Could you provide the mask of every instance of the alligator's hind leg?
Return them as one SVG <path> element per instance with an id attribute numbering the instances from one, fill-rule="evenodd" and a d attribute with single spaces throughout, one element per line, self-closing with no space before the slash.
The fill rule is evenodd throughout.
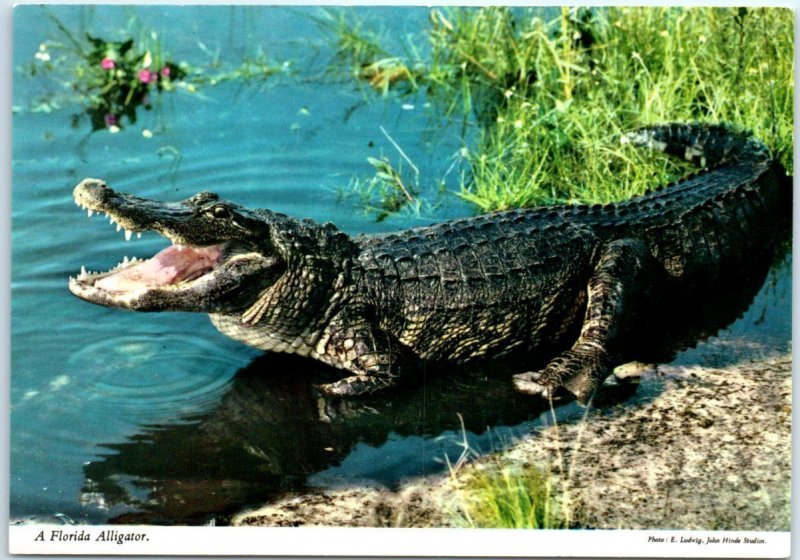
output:
<path id="1" fill-rule="evenodd" d="M 374 393 L 395 386 L 400 373 L 401 362 L 408 357 L 405 348 L 395 338 L 364 318 L 350 314 L 338 317 L 329 327 L 329 338 L 325 347 L 325 352 L 329 362 L 355 374 L 331 383 L 319 386 L 323 393 L 333 396 L 358 396 Z"/>
<path id="2" fill-rule="evenodd" d="M 513 380 L 519 390 L 548 397 L 561 387 L 565 388 L 575 395 L 581 403 L 586 403 L 613 368 L 616 354 L 620 324 L 632 317 L 635 307 L 645 303 L 641 295 L 645 286 L 653 280 L 653 258 L 641 242 L 627 239 L 613 241 L 605 249 L 588 285 L 588 300 L 586 313 L 579 338 L 570 349 L 555 358 L 542 370 L 515 375 Z"/>

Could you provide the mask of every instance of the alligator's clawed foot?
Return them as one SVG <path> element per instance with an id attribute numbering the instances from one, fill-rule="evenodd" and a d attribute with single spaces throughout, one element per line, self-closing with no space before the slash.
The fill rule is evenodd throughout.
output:
<path id="1" fill-rule="evenodd" d="M 567 351 L 550 362 L 543 370 L 523 373 L 514 376 L 513 381 L 517 389 L 522 392 L 552 399 L 558 397 L 561 392 L 565 390 L 574 395 L 580 404 L 585 405 L 591 400 L 603 380 L 610 372 L 604 352 L 592 347 L 592 352 L 586 352 L 580 348 Z"/>
<path id="2" fill-rule="evenodd" d="M 546 399 L 552 398 L 554 399 L 558 397 L 557 387 L 548 384 L 542 371 L 532 371 L 519 374 L 513 376 L 513 382 L 516 388 L 521 392 L 528 394 L 539 396 Z"/>

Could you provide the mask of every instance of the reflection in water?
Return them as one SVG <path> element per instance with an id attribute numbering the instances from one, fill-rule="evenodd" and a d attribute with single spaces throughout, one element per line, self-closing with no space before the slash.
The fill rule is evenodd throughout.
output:
<path id="1" fill-rule="evenodd" d="M 389 437 L 422 436 L 420 443 L 447 431 L 460 430 L 459 414 L 463 415 L 466 429 L 474 433 L 484 432 L 488 426 L 521 424 L 546 412 L 547 405 L 515 392 L 509 380 L 475 373 L 468 375 L 429 375 L 424 387 L 410 387 L 387 396 L 347 401 L 324 400 L 317 395 L 312 382 L 331 376 L 326 367 L 298 357 L 270 354 L 259 357 L 237 374 L 234 382 L 217 407 L 178 426 L 155 426 L 125 443 L 108 445 L 115 453 L 85 466 L 85 493 L 102 494 L 106 504 L 130 504 L 147 515 L 124 515 L 117 522 L 192 522 L 214 512 L 232 512 L 245 504 L 264 500 L 280 491 L 302 486 L 305 477 L 339 463 L 357 446 L 380 447 Z M 386 476 L 399 478 L 429 471 L 431 457 L 420 458 L 421 448 L 405 449 L 407 462 Z M 366 466 L 380 472 L 383 466 L 374 463 Z M 398 458 L 385 456 L 386 463 L 394 463 Z"/>
<path id="2" fill-rule="evenodd" d="M 668 363 L 673 361 L 678 351 L 694 347 L 733 323 L 749 309 L 760 289 L 766 294 L 779 278 L 781 282 L 791 284 L 790 276 L 791 268 L 791 248 L 780 242 L 775 249 L 766 252 L 759 261 L 754 263 L 748 271 L 740 277 L 731 279 L 729 283 L 715 287 L 711 292 L 688 295 L 686 300 L 668 302 L 661 309 L 646 317 L 640 317 L 641 324 L 631 336 L 629 347 L 631 351 L 629 358 L 645 362 Z M 723 356 L 713 365 L 720 366 L 734 364 L 745 357 L 742 353 L 733 351 Z M 788 229 L 783 235 L 788 235 Z"/>
<path id="3" fill-rule="evenodd" d="M 333 482 L 354 482 L 353 477 L 392 485 L 409 476 L 426 474 L 440 467 L 445 453 L 453 460 L 462 449 L 455 443 L 461 432 L 461 417 L 471 445 L 495 448 L 509 442 L 495 426 L 513 426 L 508 436 L 520 435 L 549 420 L 548 404 L 515 391 L 510 380 L 511 365 L 464 371 L 426 371 L 425 383 L 386 395 L 349 401 L 322 400 L 313 385 L 338 374 L 315 362 L 290 356 L 265 354 L 240 370 L 219 404 L 207 412 L 182 419 L 181 424 L 150 426 L 129 441 L 105 445 L 113 451 L 84 466 L 83 504 L 107 509 L 114 523 L 199 524 L 267 500 L 287 490 L 302 488 L 311 480 Z M 651 317 L 630 346 L 632 359 L 670 362 L 677 352 L 715 334 L 745 313 L 763 284 L 770 264 L 764 261 L 743 280 L 701 300 L 673 302 L 668 316 Z M 622 385 L 594 403 L 602 407 L 625 399 L 630 405 L 652 396 L 657 388 Z M 566 403 L 556 410 L 559 423 L 579 419 L 584 411 L 574 403 Z M 788 255 L 773 268 L 772 280 L 779 274 L 787 282 L 789 268 Z M 490 426 L 495 437 L 486 434 Z"/>

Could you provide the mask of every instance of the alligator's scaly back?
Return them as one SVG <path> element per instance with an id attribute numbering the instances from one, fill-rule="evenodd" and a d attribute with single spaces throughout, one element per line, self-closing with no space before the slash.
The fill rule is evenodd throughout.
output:
<path id="1" fill-rule="evenodd" d="M 320 388 L 328 395 L 351 396 L 385 389 L 420 369 L 420 360 L 458 363 L 515 356 L 540 369 L 514 376 L 518 389 L 546 396 L 564 387 L 582 400 L 588 399 L 610 371 L 626 357 L 625 332 L 637 328 L 640 315 L 687 294 L 709 290 L 748 269 L 771 245 L 791 204 L 791 189 L 783 171 L 759 141 L 721 125 L 651 125 L 626 135 L 623 141 L 690 159 L 705 169 L 676 183 L 616 205 L 562 206 L 505 212 L 388 234 L 350 238 L 329 224 L 319 225 L 263 210 L 252 211 L 221 200 L 213 193 L 203 193 L 179 203 L 160 203 L 114 192 L 99 180 L 85 180 L 75 190 L 75 202 L 92 212 L 104 212 L 128 231 L 155 229 L 176 243 L 145 262 L 123 263 L 107 274 L 82 273 L 69 287 L 79 297 L 99 304 L 141 310 L 193 310 L 211 313 L 214 324 L 225 334 L 261 349 L 302 354 L 349 372 L 349 376 Z"/>

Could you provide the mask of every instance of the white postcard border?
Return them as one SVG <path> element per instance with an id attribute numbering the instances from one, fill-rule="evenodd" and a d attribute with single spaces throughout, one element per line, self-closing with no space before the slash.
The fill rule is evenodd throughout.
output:
<path id="1" fill-rule="evenodd" d="M 236 555 L 305 556 L 339 556 L 528 557 L 631 557 L 784 558 L 790 556 L 790 532 L 738 531 L 606 530 L 590 531 L 487 529 L 330 528 L 216 527 L 94 526 L 37 525 L 13 526 L 9 528 L 9 551 L 13 554 L 108 555 L 177 555 L 210 556 Z"/>

